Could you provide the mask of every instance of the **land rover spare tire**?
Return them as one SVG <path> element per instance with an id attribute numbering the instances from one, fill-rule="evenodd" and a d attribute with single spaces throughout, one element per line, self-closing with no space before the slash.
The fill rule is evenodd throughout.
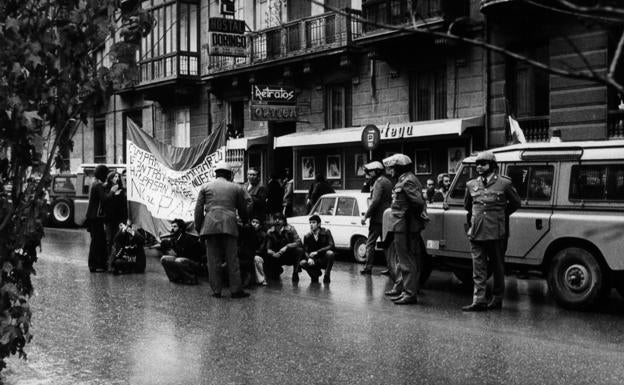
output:
<path id="1" fill-rule="evenodd" d="M 50 217 L 54 225 L 61 226 L 69 226 L 73 225 L 73 204 L 69 200 L 63 199 L 58 199 L 53 202 L 51 206 L 51 213 Z"/>
<path id="2" fill-rule="evenodd" d="M 548 276 L 548 282 L 549 288 L 555 300 L 563 307 L 575 310 L 586 310 L 590 308 L 597 302 L 601 295 L 606 284 L 606 275 L 595 256 L 586 249 L 578 247 L 568 247 L 558 252 L 553 258 Z"/>

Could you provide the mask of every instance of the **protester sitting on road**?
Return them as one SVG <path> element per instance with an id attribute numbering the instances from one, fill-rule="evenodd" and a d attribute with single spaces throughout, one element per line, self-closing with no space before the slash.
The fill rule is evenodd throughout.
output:
<path id="1" fill-rule="evenodd" d="M 170 282 L 188 284 L 198 284 L 198 276 L 205 274 L 206 269 L 202 262 L 203 253 L 202 246 L 198 238 L 186 233 L 186 225 L 183 219 L 174 219 L 171 228 L 171 235 L 161 241 L 161 249 L 163 256 L 160 261 Z"/>
<path id="2" fill-rule="evenodd" d="M 286 218 L 283 213 L 275 213 L 273 216 L 275 221 L 273 226 L 269 230 L 267 234 L 267 257 L 264 266 L 267 278 L 272 279 L 278 279 L 283 270 L 281 266 L 288 265 L 293 265 L 292 282 L 298 282 L 299 278 L 298 274 L 300 270 L 299 263 L 304 257 L 304 252 L 301 246 L 301 241 L 294 227 L 287 224 Z"/>
<path id="3" fill-rule="evenodd" d="M 113 274 L 128 273 L 144 273 L 146 265 L 146 257 L 143 247 L 144 243 L 144 239 L 133 227 L 129 220 L 126 224 L 120 223 L 118 232 L 114 239 L 114 250 L 110 268 Z"/>
<path id="4" fill-rule="evenodd" d="M 240 238 L 239 256 L 241 263 L 241 271 L 244 283 L 250 284 L 252 280 L 259 285 L 267 285 L 264 270 L 264 262 L 267 257 L 266 250 L 267 235 L 263 228 L 262 219 L 258 216 L 252 216 L 250 224 L 243 227 Z M 243 273 L 244 270 L 243 265 L 249 263 L 249 272 Z"/>
<path id="5" fill-rule="evenodd" d="M 331 279 L 331 271 L 334 261 L 334 241 L 330 230 L 321 227 L 321 218 L 317 215 L 312 215 L 309 219 L 310 227 L 311 231 L 304 236 L 303 247 L 305 254 L 305 258 L 300 261 L 301 268 L 307 271 L 310 276 L 313 283 L 317 283 L 322 272 L 321 269 L 325 269 L 325 273 L 323 279 L 323 283 L 330 283 Z"/>

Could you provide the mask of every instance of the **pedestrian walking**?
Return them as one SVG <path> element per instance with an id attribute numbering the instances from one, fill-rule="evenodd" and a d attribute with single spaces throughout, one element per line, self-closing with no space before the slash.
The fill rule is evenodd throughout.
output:
<path id="1" fill-rule="evenodd" d="M 313 215 L 309 218 L 310 232 L 304 236 L 303 247 L 305 254 L 305 258 L 300 261 L 300 267 L 304 270 L 306 270 L 311 278 L 311 282 L 318 283 L 320 275 L 322 274 L 322 269 L 326 269 L 323 278 L 323 283 L 331 283 L 331 272 L 335 258 L 334 249 L 335 244 L 330 230 L 320 226 L 321 220 L 320 215 Z"/>
<path id="2" fill-rule="evenodd" d="M 306 212 L 309 212 L 314 206 L 318 200 L 322 195 L 336 192 L 331 186 L 325 179 L 321 173 L 316 173 L 315 178 L 315 182 L 312 183 L 308 191 L 308 194 L 306 200 Z"/>
<path id="3" fill-rule="evenodd" d="M 293 216 L 294 187 L 294 181 L 292 178 L 292 174 L 289 168 L 285 168 L 284 175 L 285 180 L 284 185 L 284 191 L 282 203 L 282 212 L 286 218 Z"/>
<path id="4" fill-rule="evenodd" d="M 171 225 L 170 236 L 161 241 L 161 249 L 163 256 L 160 260 L 166 274 L 170 281 L 175 283 L 190 284 L 198 284 L 198 275 L 202 275 L 202 260 L 203 252 L 201 249 L 201 245 L 195 236 L 186 233 L 186 225 L 184 220 L 180 219 L 174 219 Z"/>
<path id="5" fill-rule="evenodd" d="M 372 270 L 375 256 L 375 246 L 377 239 L 381 236 L 382 232 L 383 213 L 390 205 L 392 201 L 392 183 L 385 175 L 385 169 L 382 163 L 378 161 L 374 161 L 365 165 L 364 169 L 372 188 L 370 192 L 370 202 L 364 217 L 361 222 L 364 226 L 368 218 L 369 222 L 368 235 L 366 246 L 366 263 L 364 269 L 359 272 L 362 274 L 372 274 Z"/>
<path id="6" fill-rule="evenodd" d="M 252 200 L 252 204 L 250 212 L 250 218 L 257 217 L 266 220 L 267 210 L 267 188 L 259 181 L 261 180 L 259 171 L 255 168 L 252 167 L 248 169 L 247 176 L 247 181 L 244 186 Z"/>
<path id="7" fill-rule="evenodd" d="M 107 193 L 105 183 L 109 169 L 104 165 L 99 164 L 94 171 L 94 180 L 90 187 L 89 194 L 89 198 L 86 215 L 86 222 L 87 230 L 90 234 L 91 238 L 88 260 L 88 265 L 90 272 L 95 272 L 99 270 L 104 271 L 108 270 L 108 259 L 109 255 L 105 229 L 105 205 L 112 195 L 119 189 L 119 185 L 113 185 Z"/>
<path id="8" fill-rule="evenodd" d="M 466 188 L 464 206 L 468 213 L 468 221 L 470 225 L 467 234 L 471 244 L 471 251 L 473 263 L 473 279 L 474 283 L 473 300 L 471 304 L 462 308 L 463 311 L 480 311 L 501 309 L 504 295 L 504 259 L 509 233 L 509 216 L 521 206 L 521 200 L 510 179 L 498 174 L 498 167 L 494 153 L 487 151 L 483 151 L 476 156 L 476 168 L 478 177 L 467 182 Z M 492 267 L 493 281 L 492 299 L 488 302 L 486 296 L 486 285 L 488 270 L 488 265 Z"/>
<path id="9" fill-rule="evenodd" d="M 426 209 L 426 203 L 422 194 L 422 186 L 412 171 L 412 160 L 404 154 L 396 154 L 383 160 L 384 165 L 390 169 L 397 181 L 392 191 L 392 202 L 389 209 L 384 212 L 384 225 L 392 234 L 392 242 L 388 252 L 393 254 L 390 260 L 394 261 L 391 270 L 394 280 L 394 287 L 385 294 L 391 297 L 395 304 L 400 305 L 417 303 L 417 293 L 420 287 L 421 274 L 424 268 L 424 258 L 422 240 L 420 233 L 425 227 Z"/>
<path id="10" fill-rule="evenodd" d="M 220 298 L 222 289 L 221 266 L 226 262 L 228 274 L 231 298 L 240 298 L 249 296 L 248 292 L 242 291 L 240 269 L 238 257 L 237 242 L 239 234 L 237 215 L 245 222 L 251 202 L 251 197 L 241 185 L 231 182 L 232 174 L 230 167 L 224 162 L 220 162 L 215 165 L 215 178 L 202 187 L 198 195 L 194 216 L 196 227 L 199 231 L 200 236 L 205 242 L 208 265 L 209 281 L 212 288 L 214 297 Z"/>

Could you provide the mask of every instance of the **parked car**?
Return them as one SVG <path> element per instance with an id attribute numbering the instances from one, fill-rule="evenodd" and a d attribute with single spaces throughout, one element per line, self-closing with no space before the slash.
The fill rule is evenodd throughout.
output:
<path id="1" fill-rule="evenodd" d="M 365 214 L 368 207 L 368 200 L 369 194 L 356 191 L 345 190 L 335 193 L 323 195 L 311 209 L 308 215 L 288 218 L 288 223 L 294 227 L 301 238 L 310 231 L 309 220 L 309 216 L 315 213 L 320 216 L 322 221 L 321 226 L 329 229 L 333 236 L 336 248 L 341 249 L 350 250 L 356 262 L 362 263 L 366 261 L 366 243 L 368 232 L 368 224 L 362 225 L 361 220 Z"/>
<path id="2" fill-rule="evenodd" d="M 624 231 L 624 141 L 540 143 L 520 144 L 494 149 L 501 173 L 510 177 L 522 200 L 522 207 L 510 217 L 510 234 L 505 261 L 508 269 L 539 273 L 546 277 L 550 291 L 558 303 L 567 308 L 586 309 L 594 304 L 614 286 L 624 296 L 624 260 L 622 235 Z M 466 213 L 463 204 L 467 181 L 475 177 L 475 156 L 470 156 L 464 160 L 454 179 L 445 202 L 429 204 L 428 211 L 431 221 L 423 233 L 428 253 L 452 267 L 459 279 L 471 282 L 471 264 L 470 243 L 465 233 Z"/>
<path id="3" fill-rule="evenodd" d="M 82 226 L 85 220 L 89 194 L 89 190 L 94 177 L 94 171 L 97 164 L 84 164 L 79 167 L 78 173 L 72 174 L 65 174 L 53 175 L 50 194 L 50 220 L 54 225 L 62 227 L 67 227 L 75 225 Z M 121 174 L 125 187 L 125 182 L 126 166 L 122 164 L 107 164 L 106 166 L 111 170 L 115 170 Z"/>

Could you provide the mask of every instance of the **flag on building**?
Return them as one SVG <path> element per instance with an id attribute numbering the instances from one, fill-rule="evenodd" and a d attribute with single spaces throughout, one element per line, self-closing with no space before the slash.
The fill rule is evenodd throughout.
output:
<path id="1" fill-rule="evenodd" d="M 171 220 L 179 218 L 191 223 L 193 217 L 196 199 L 201 186 L 214 178 L 214 167 L 217 162 L 225 159 L 225 144 L 224 125 L 220 125 L 213 133 L 196 146 L 185 148 L 176 147 L 160 142 L 138 127 L 131 119 L 127 119 L 128 133 L 126 144 L 127 164 L 126 180 L 129 215 L 131 221 L 158 238 L 163 234 L 168 234 Z"/>
<path id="2" fill-rule="evenodd" d="M 508 118 L 509 119 L 510 129 L 511 136 L 514 143 L 526 143 L 526 140 L 518 121 L 516 120 L 510 115 Z"/>

